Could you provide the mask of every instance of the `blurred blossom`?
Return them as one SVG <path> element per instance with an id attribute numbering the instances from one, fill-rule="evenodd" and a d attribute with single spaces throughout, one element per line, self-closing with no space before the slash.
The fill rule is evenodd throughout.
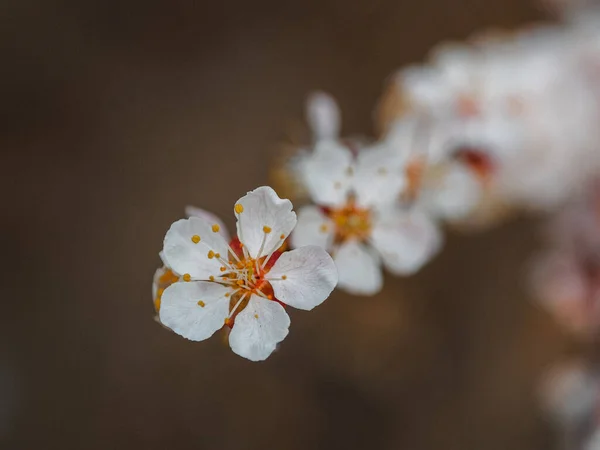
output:
<path id="1" fill-rule="evenodd" d="M 489 194 L 515 206 L 549 210 L 556 208 L 575 195 L 594 177 L 600 168 L 600 128 L 600 99 L 598 95 L 600 68 L 600 23 L 596 14 L 582 14 L 573 18 L 568 26 L 538 26 L 519 33 L 499 35 L 465 44 L 444 45 L 437 48 L 426 65 L 405 68 L 399 72 L 387 96 L 401 100 L 383 100 L 383 128 L 388 129 L 399 117 L 416 114 L 428 120 L 428 159 L 430 164 L 453 160 L 464 148 L 475 150 L 488 160 L 485 188 Z"/>
<path id="2" fill-rule="evenodd" d="M 560 365 L 550 370 L 546 375 L 542 385 L 542 400 L 547 412 L 559 428 L 561 445 L 557 448 L 563 450 L 598 450 L 598 438 L 600 431 L 599 411 L 600 391 L 600 377 L 597 371 L 590 366 L 581 361 L 572 361 Z"/>
<path id="3" fill-rule="evenodd" d="M 600 324 L 600 185 L 594 184 L 588 193 L 573 201 L 564 209 L 547 225 L 546 236 L 549 246 L 533 261 L 532 282 L 534 293 L 541 303 L 553 313 L 559 322 L 577 334 L 590 337 L 597 334 Z"/>
<path id="4" fill-rule="evenodd" d="M 229 343 L 234 352 L 253 361 L 264 360 L 274 351 L 278 343 L 287 336 L 290 320 L 285 310 L 286 305 L 309 311 L 329 297 L 337 282 L 336 268 L 329 255 L 321 247 L 307 246 L 291 251 L 283 251 L 283 244 L 297 223 L 290 200 L 280 199 L 271 187 L 259 187 L 240 199 L 234 206 L 237 222 L 237 237 L 228 244 L 228 234 L 222 222 L 212 214 L 196 208 L 187 207 L 188 218 L 175 222 L 165 236 L 164 247 L 161 256 L 165 266 L 157 271 L 154 278 L 153 293 L 160 322 L 178 334 L 192 341 L 206 340 L 222 327 L 230 328 Z"/>
<path id="5" fill-rule="evenodd" d="M 436 225 L 424 212 L 416 208 L 403 208 L 400 202 L 400 195 L 407 185 L 406 172 L 407 155 L 395 148 L 401 136 L 394 134 L 390 139 L 363 146 L 354 151 L 336 136 L 325 133 L 328 137 L 321 139 L 322 129 L 326 127 L 315 118 L 331 124 L 330 115 L 314 113 L 325 109 L 339 116 L 331 98 L 322 94 L 310 96 L 307 109 L 309 122 L 316 140 L 313 148 L 301 154 L 295 163 L 295 170 L 314 204 L 300 208 L 298 216 L 298 224 L 291 238 L 291 246 L 317 245 L 330 251 L 338 269 L 340 287 L 354 294 L 373 295 L 381 289 L 383 281 L 380 266 L 384 265 L 391 272 L 398 275 L 406 275 L 414 273 L 436 253 L 441 243 L 441 237 Z M 328 99 L 326 108 L 322 108 L 324 98 Z"/>

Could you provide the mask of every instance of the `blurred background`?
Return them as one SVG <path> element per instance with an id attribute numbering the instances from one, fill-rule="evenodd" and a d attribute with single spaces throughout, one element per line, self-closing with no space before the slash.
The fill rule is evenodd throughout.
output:
<path id="1" fill-rule="evenodd" d="M 406 279 L 386 277 L 384 292 L 370 299 L 337 292 L 314 312 L 291 311 L 292 331 L 280 350 L 264 363 L 254 364 L 233 354 L 221 338 L 193 344 L 155 324 L 150 287 L 165 231 L 190 203 L 214 212 L 233 225 L 232 205 L 244 192 L 267 183 L 270 163 L 280 144 L 302 130 L 305 95 L 318 88 L 332 93 L 339 101 L 344 117 L 344 134 L 373 134 L 372 114 L 387 77 L 400 66 L 420 61 L 438 41 L 465 38 L 477 29 L 518 27 L 542 17 L 536 5 L 526 0 L 317 1 L 293 2 L 81 1 L 8 0 L 1 6 L 3 68 L 0 77 L 4 170 L 1 179 L 5 209 L 2 236 L 6 293 L 0 327 L 0 447 L 8 449 L 103 449 L 110 448 L 147 449 L 440 449 L 532 450 L 554 448 L 554 433 L 539 411 L 537 395 L 540 376 L 572 346 L 552 319 L 528 298 L 520 270 L 538 244 L 532 222 L 518 218 L 486 232 L 468 235 L 450 232 L 444 252 L 417 275 Z"/>

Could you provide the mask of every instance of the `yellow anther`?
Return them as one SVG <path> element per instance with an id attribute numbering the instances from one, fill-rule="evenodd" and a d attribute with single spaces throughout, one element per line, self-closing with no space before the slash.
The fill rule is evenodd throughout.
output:
<path id="1" fill-rule="evenodd" d="M 191 239 L 193 243 L 197 244 L 198 243 L 199 243 L 201 239 L 200 236 L 196 235 L 193 235 Z"/>
<path id="2" fill-rule="evenodd" d="M 221 255 L 218 253 L 216 253 L 215 256 L 216 258 L 220 258 Z"/>
<path id="3" fill-rule="evenodd" d="M 281 240 L 285 239 L 285 234 L 281 234 L 280 237 Z"/>
<path id="4" fill-rule="evenodd" d="M 212 231 L 216 233 L 217 232 L 219 232 L 220 228 L 221 227 L 217 224 L 214 224 L 212 227 Z"/>
<path id="5" fill-rule="evenodd" d="M 191 278 L 190 274 L 187 273 L 183 275 L 183 279 L 185 282 L 189 282 L 191 279 Z"/>
<path id="6" fill-rule="evenodd" d="M 214 281 L 215 279 L 215 277 L 211 275 L 210 277 L 209 275 L 209 279 L 210 281 Z"/>
<path id="7" fill-rule="evenodd" d="M 324 233 L 328 231 L 328 227 L 327 224 L 322 224 L 320 227 L 320 231 Z"/>
<path id="8" fill-rule="evenodd" d="M 269 233 L 272 231 L 271 227 L 269 227 L 265 225 L 264 227 L 263 225 L 263 229 L 264 233 L 268 234 Z"/>
<path id="9" fill-rule="evenodd" d="M 282 275 L 282 280 L 286 280 L 287 278 L 287 276 L 286 275 Z"/>
<path id="10" fill-rule="evenodd" d="M 258 314 L 256 314 L 254 315 L 255 319 L 258 319 L 259 318 Z"/>
<path id="11" fill-rule="evenodd" d="M 235 212 L 239 214 L 243 212 L 244 210 L 244 209 L 243 205 L 239 204 L 236 204 L 234 208 Z"/>
<path id="12" fill-rule="evenodd" d="M 213 259 L 215 256 L 215 254 L 213 250 L 211 250 L 207 253 L 209 254 L 207 255 L 209 259 Z"/>
<path id="13" fill-rule="evenodd" d="M 237 283 L 239 286 L 243 286 L 244 285 L 244 281 L 240 279 L 240 280 L 237 281 Z"/>
<path id="14" fill-rule="evenodd" d="M 201 300 L 197 302 L 198 305 L 202 307 L 205 307 L 205 303 Z"/>
<path id="15" fill-rule="evenodd" d="M 221 268 L 220 266 L 220 271 L 223 272 L 226 270 L 226 267 L 222 266 Z"/>
<path id="16" fill-rule="evenodd" d="M 228 292 L 226 294 L 225 292 L 225 297 L 230 297 L 231 294 Z"/>

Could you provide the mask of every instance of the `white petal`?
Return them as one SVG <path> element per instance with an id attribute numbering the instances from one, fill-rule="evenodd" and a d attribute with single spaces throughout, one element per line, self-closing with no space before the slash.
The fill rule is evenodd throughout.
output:
<path id="1" fill-rule="evenodd" d="M 478 205 L 482 192 L 481 184 L 472 171 L 463 166 L 462 164 L 455 163 L 449 165 L 446 172 L 439 175 L 439 179 L 432 179 L 431 176 L 426 176 L 423 188 L 418 200 L 421 205 L 435 217 L 451 220 L 458 220 L 464 218 Z"/>
<path id="2" fill-rule="evenodd" d="M 322 303 L 331 293 L 337 284 L 338 276 L 336 267 L 331 257 L 323 248 L 315 246 L 305 246 L 282 254 L 268 273 L 265 278 L 270 281 L 276 298 L 286 304 L 304 310 L 310 310 Z"/>
<path id="3" fill-rule="evenodd" d="M 364 207 L 381 207 L 398 201 L 399 196 L 406 184 L 406 180 L 404 172 L 403 158 L 401 154 L 393 152 L 390 148 L 384 145 L 379 145 L 362 149 L 357 158 L 352 184 L 356 197 L 357 204 Z"/>
<path id="4" fill-rule="evenodd" d="M 333 256 L 338 270 L 339 279 L 338 286 L 350 293 L 360 295 L 371 295 L 375 294 L 381 290 L 383 282 L 379 258 L 370 248 L 354 240 L 343 243 Z"/>
<path id="5" fill-rule="evenodd" d="M 335 139 L 339 136 L 340 128 L 340 110 L 334 98 L 329 94 L 322 92 L 314 92 L 308 97 L 306 107 L 307 119 L 314 137 L 316 141 L 330 139 Z"/>
<path id="6" fill-rule="evenodd" d="M 351 180 L 350 175 L 353 159 L 351 152 L 344 146 L 334 141 L 319 141 L 313 152 L 302 158 L 298 163 L 299 174 L 309 194 L 315 203 L 325 206 L 338 206 L 346 202 Z"/>
<path id="7" fill-rule="evenodd" d="M 290 243 L 293 248 L 297 248 L 309 245 L 316 245 L 323 248 L 328 249 L 332 242 L 334 235 L 334 225 L 332 221 L 324 215 L 318 207 L 312 206 L 305 206 L 298 211 L 298 222 L 290 238 Z"/>
<path id="8" fill-rule="evenodd" d="M 162 296 L 159 316 L 161 323 L 180 335 L 190 340 L 199 341 L 207 339 L 223 326 L 229 312 L 229 298 L 224 295 L 232 290 L 217 283 L 200 281 L 198 282 L 183 282 L 175 283 L 165 290 Z M 204 306 L 199 305 L 200 300 Z"/>
<path id="9" fill-rule="evenodd" d="M 262 245 L 261 257 L 270 253 L 279 247 L 295 227 L 297 221 L 296 214 L 292 210 L 292 203 L 287 199 L 281 199 L 271 187 L 264 186 L 251 191 L 236 203 L 243 206 L 243 212 L 237 214 L 237 231 L 239 239 L 246 247 L 252 257 L 257 257 Z M 265 234 L 264 227 L 270 227 L 270 232 Z"/>
<path id="10" fill-rule="evenodd" d="M 371 238 L 372 243 L 382 256 L 386 268 L 395 274 L 409 275 L 420 269 L 440 249 L 442 238 L 437 226 L 425 215 L 418 211 L 406 212 L 395 210 L 386 213 L 378 218 L 372 231 Z"/>
<path id="11" fill-rule="evenodd" d="M 287 336 L 290 323 L 290 319 L 283 306 L 276 302 L 253 295 L 248 304 L 236 317 L 234 325 L 229 336 L 229 342 L 232 349 L 235 353 L 252 361 L 261 361 L 267 358 L 275 349 L 277 344 Z"/>
<path id="12" fill-rule="evenodd" d="M 231 240 L 230 235 L 226 226 L 222 220 L 216 215 L 208 211 L 192 206 L 186 206 L 185 210 L 185 214 L 189 217 L 197 217 L 202 219 L 211 224 L 216 224 L 220 227 L 218 233 L 222 235 L 226 242 L 230 242 Z"/>
<path id="13" fill-rule="evenodd" d="M 221 235 L 213 230 L 211 224 L 197 217 L 192 217 L 188 219 L 182 219 L 172 224 L 164 239 L 163 254 L 166 264 L 179 274 L 188 274 L 194 279 L 207 279 L 211 276 L 219 276 L 221 264 L 217 258 L 209 258 L 208 255 L 211 250 L 215 253 L 219 253 L 223 258 L 227 258 L 228 252 L 228 245 Z M 199 235 L 200 239 L 199 243 L 194 243 L 192 238 Z"/>

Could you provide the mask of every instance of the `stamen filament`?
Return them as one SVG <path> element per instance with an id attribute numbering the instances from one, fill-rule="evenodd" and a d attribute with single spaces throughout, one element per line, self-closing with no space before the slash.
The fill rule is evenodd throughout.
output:
<path id="1" fill-rule="evenodd" d="M 230 319 L 236 311 L 239 306 L 244 299 L 246 297 L 247 293 L 244 293 L 234 307 L 228 316 L 227 319 Z"/>

